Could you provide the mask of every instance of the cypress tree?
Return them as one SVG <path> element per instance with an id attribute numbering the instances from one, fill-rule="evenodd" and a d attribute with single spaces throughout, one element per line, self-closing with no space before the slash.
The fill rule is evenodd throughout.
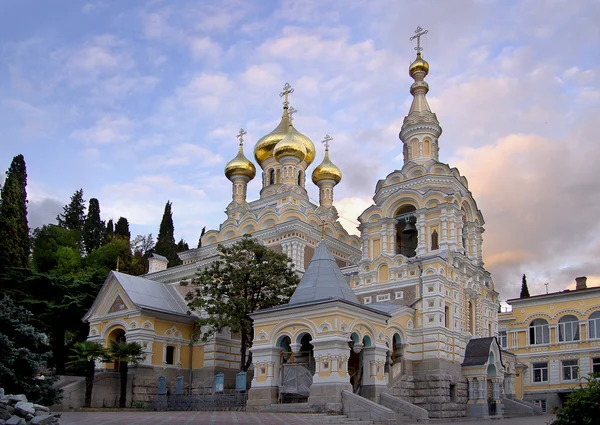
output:
<path id="1" fill-rule="evenodd" d="M 6 179 L 0 193 L 0 269 L 7 269 L 11 267 L 18 267 L 27 268 L 28 264 L 30 248 L 29 237 L 29 230 L 27 218 L 27 199 L 26 186 L 27 182 L 26 165 L 23 155 L 17 155 L 13 159 L 9 169 L 6 173 Z"/>
<path id="2" fill-rule="evenodd" d="M 174 227 L 171 208 L 172 205 L 170 201 L 167 201 L 160 226 L 156 244 L 154 250 L 155 253 L 165 256 L 169 261 L 168 266 L 171 267 L 179 264 L 179 259 L 177 255 L 177 246 L 174 237 Z"/>
<path id="3" fill-rule="evenodd" d="M 204 235 L 206 230 L 206 226 L 204 226 L 201 231 L 201 233 L 199 239 L 197 248 L 201 248 L 202 246 L 202 238 Z"/>
<path id="4" fill-rule="evenodd" d="M 131 234 L 130 236 L 129 224 L 127 219 L 123 217 L 120 217 L 115 226 L 114 233 L 115 236 L 119 236 L 128 239 L 126 240 L 130 240 Z"/>
<path id="5" fill-rule="evenodd" d="M 522 279 L 522 284 L 521 288 L 520 297 L 518 297 L 522 299 L 524 298 L 528 298 L 531 296 L 530 295 L 527 284 L 526 276 L 527 275 L 523 274 Z"/>
<path id="6" fill-rule="evenodd" d="M 100 247 L 102 243 L 105 231 L 105 223 L 101 220 L 99 202 L 96 198 L 89 199 L 88 212 L 83 228 L 82 235 L 84 247 L 88 253 Z"/>
<path id="7" fill-rule="evenodd" d="M 189 246 L 188 246 L 187 242 L 184 241 L 183 238 L 178 242 L 177 247 L 177 252 L 181 252 L 189 250 Z"/>
<path id="8" fill-rule="evenodd" d="M 114 230 L 113 219 L 109 219 L 106 225 L 106 227 L 104 237 L 103 244 L 105 244 L 111 241 L 114 236 Z"/>
<path id="9" fill-rule="evenodd" d="M 63 212 L 56 217 L 59 226 L 63 227 L 70 230 L 76 230 L 81 231 L 85 222 L 85 201 L 83 198 L 83 190 L 81 189 L 73 193 L 69 204 L 63 207 Z"/>

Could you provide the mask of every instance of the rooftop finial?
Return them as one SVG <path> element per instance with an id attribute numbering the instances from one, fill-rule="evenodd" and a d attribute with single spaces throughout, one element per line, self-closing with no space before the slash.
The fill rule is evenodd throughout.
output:
<path id="1" fill-rule="evenodd" d="M 324 138 L 321 142 L 322 143 L 323 143 L 327 151 L 329 148 L 329 142 L 333 140 L 333 138 L 328 134 L 326 134 Z"/>
<path id="2" fill-rule="evenodd" d="M 417 41 L 417 46 L 413 49 L 419 52 L 423 50 L 423 49 L 420 44 L 420 37 L 428 33 L 428 30 L 423 30 L 419 25 L 415 31 L 415 35 L 411 37 L 410 36 L 410 41 L 414 40 L 416 37 Z"/>
<path id="3" fill-rule="evenodd" d="M 289 118 L 290 124 L 293 123 L 293 114 L 294 114 L 298 111 L 292 106 L 291 105 L 288 111 Z"/>
<path id="4" fill-rule="evenodd" d="M 321 224 L 319 226 L 321 229 L 321 240 L 324 240 L 325 238 L 325 227 L 327 223 L 322 219 L 321 220 Z"/>
<path id="5" fill-rule="evenodd" d="M 240 128 L 239 132 L 236 137 L 239 139 L 239 144 L 242 145 L 243 145 L 243 136 L 247 134 L 247 132 L 242 128 Z"/>
<path id="6" fill-rule="evenodd" d="M 283 90 L 280 94 L 280 97 L 284 97 L 284 102 L 283 102 L 286 107 L 289 105 L 289 97 L 288 99 L 289 94 L 293 93 L 295 91 L 287 81 L 283 88 Z"/>

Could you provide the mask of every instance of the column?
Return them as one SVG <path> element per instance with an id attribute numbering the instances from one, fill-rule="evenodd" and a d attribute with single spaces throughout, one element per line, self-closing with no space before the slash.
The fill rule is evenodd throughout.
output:
<path id="1" fill-rule="evenodd" d="M 417 255 L 422 255 L 426 254 L 427 250 L 427 242 L 426 226 L 425 224 L 426 218 L 424 213 L 419 213 L 417 223 L 418 235 L 419 239 L 417 249 Z"/>
<path id="2" fill-rule="evenodd" d="M 176 361 L 175 363 L 177 366 L 181 366 L 181 345 L 177 345 L 176 348 Z"/>
<path id="3" fill-rule="evenodd" d="M 254 374 L 248 395 L 247 408 L 250 410 L 256 410 L 277 403 L 278 397 L 278 392 L 281 348 L 269 346 L 254 346 L 250 348 L 253 358 Z"/>
<path id="4" fill-rule="evenodd" d="M 361 391 L 361 395 L 373 401 L 378 403 L 380 398 L 380 394 L 389 392 L 385 378 L 385 365 L 388 348 L 384 346 L 374 346 L 370 347 L 365 347 L 362 349 L 363 355 L 363 374 Z"/>

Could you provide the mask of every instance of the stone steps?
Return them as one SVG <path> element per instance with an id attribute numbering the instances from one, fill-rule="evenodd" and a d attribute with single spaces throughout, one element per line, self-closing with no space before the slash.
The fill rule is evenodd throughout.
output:
<path id="1" fill-rule="evenodd" d="M 345 415 L 337 415 L 315 414 L 304 414 L 300 416 L 305 421 L 307 425 L 370 425 L 374 424 L 370 421 L 362 421 L 358 419 L 354 418 L 349 418 Z"/>

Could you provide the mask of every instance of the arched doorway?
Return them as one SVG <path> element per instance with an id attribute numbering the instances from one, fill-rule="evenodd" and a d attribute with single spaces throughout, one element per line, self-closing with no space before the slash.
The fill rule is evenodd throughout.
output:
<path id="1" fill-rule="evenodd" d="M 397 223 L 396 226 L 396 254 L 400 254 L 410 258 L 415 256 L 418 244 L 418 233 L 416 225 L 416 215 L 415 217 L 416 208 L 411 205 L 406 205 L 398 210 L 396 214 Z"/>
<path id="2" fill-rule="evenodd" d="M 124 329 L 120 328 L 114 328 L 108 335 L 106 343 L 106 347 L 110 349 L 112 341 L 118 343 L 122 342 L 126 342 L 126 333 Z M 117 359 L 113 363 L 113 368 L 114 372 L 119 371 L 120 363 Z"/>
<path id="3" fill-rule="evenodd" d="M 315 370 L 314 349 L 311 343 L 312 339 L 311 335 L 307 333 L 303 333 L 297 337 L 296 348 L 292 348 L 291 340 L 289 336 L 285 335 L 279 338 L 276 345 L 281 349 L 280 360 L 281 358 L 281 381 L 279 385 L 279 400 L 284 403 L 305 402 L 308 400 Z"/>

